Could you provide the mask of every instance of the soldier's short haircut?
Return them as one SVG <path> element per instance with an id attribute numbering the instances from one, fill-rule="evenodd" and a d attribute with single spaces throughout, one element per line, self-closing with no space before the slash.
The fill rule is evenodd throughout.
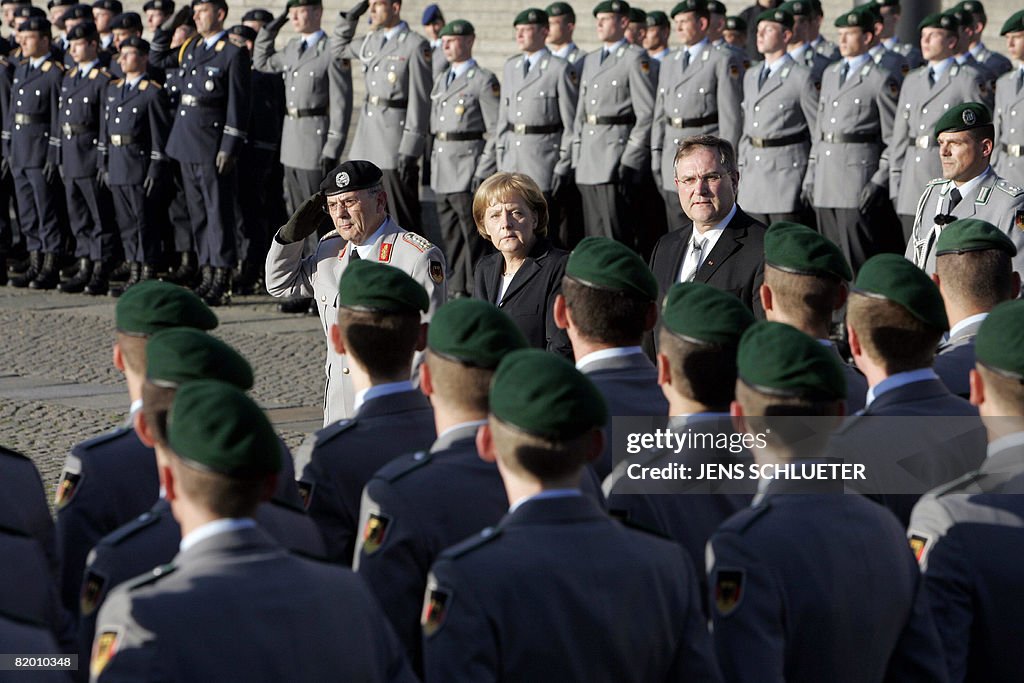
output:
<path id="1" fill-rule="evenodd" d="M 166 443 L 167 423 L 167 417 L 176 392 L 176 387 L 160 387 L 147 379 L 143 384 L 142 391 L 142 398 L 143 402 L 142 413 L 151 435 L 156 442 L 162 444 Z"/>
<path id="2" fill-rule="evenodd" d="M 966 131 L 974 141 L 980 144 L 984 139 L 992 140 L 994 143 L 995 133 L 994 124 L 989 124 L 970 129 Z"/>
<path id="3" fill-rule="evenodd" d="M 234 518 L 251 517 L 262 499 L 266 486 L 267 477 L 248 479 L 232 477 L 220 473 L 199 469 L 171 450 L 172 454 L 171 467 L 176 479 L 178 490 L 190 500 L 221 518 Z"/>
<path id="4" fill-rule="evenodd" d="M 843 400 L 812 400 L 804 398 L 774 396 L 757 391 L 740 379 L 736 384 L 736 400 L 742 408 L 748 432 L 759 434 L 770 447 L 787 449 L 793 458 L 818 456 L 827 446 L 831 434 L 841 423 Z M 834 421 L 820 419 L 833 416 Z"/>
<path id="5" fill-rule="evenodd" d="M 699 135 L 685 138 L 679 145 L 674 156 L 673 167 L 675 168 L 680 160 L 688 156 L 700 148 L 706 148 L 711 149 L 715 152 L 722 167 L 730 174 L 736 173 L 738 169 L 735 150 L 729 141 L 712 135 Z"/>
<path id="6" fill-rule="evenodd" d="M 338 326 L 348 352 L 366 369 L 374 380 L 392 380 L 405 379 L 409 377 L 420 329 L 420 315 L 418 311 L 397 313 L 340 308 L 338 314 Z"/>
<path id="7" fill-rule="evenodd" d="M 1020 417 L 1024 416 L 1024 383 L 1014 377 L 1008 377 L 993 370 L 980 363 L 976 363 L 976 369 L 980 374 L 984 384 L 984 390 L 987 398 L 997 400 L 1012 411 L 1014 415 L 1007 415 L 1006 417 L 1016 416 Z"/>
<path id="8" fill-rule="evenodd" d="M 799 328 L 817 327 L 830 324 L 833 312 L 841 292 L 843 283 L 837 278 L 786 272 L 766 263 L 764 283 L 771 288 L 773 301 L 778 303 L 779 307 L 785 309 L 786 315 L 794 321 Z"/>
<path id="9" fill-rule="evenodd" d="M 130 335 L 120 332 L 116 332 L 116 341 L 120 349 L 123 360 L 126 367 L 133 372 L 139 374 L 144 374 L 146 369 L 146 356 L 145 351 L 148 338 L 134 335 Z"/>
<path id="10" fill-rule="evenodd" d="M 484 219 L 486 211 L 490 206 L 517 198 L 522 199 L 537 216 L 537 225 L 534 230 L 536 236 L 546 236 L 548 226 L 548 207 L 542 191 L 534 180 L 525 174 L 517 173 L 499 172 L 487 178 L 478 189 L 473 199 L 472 214 L 479 233 L 487 240 L 491 239 L 486 230 Z"/>
<path id="11" fill-rule="evenodd" d="M 736 347 L 700 344 L 682 338 L 663 328 L 659 332 L 659 352 L 669 359 L 672 387 L 675 392 L 687 399 L 720 411 L 726 411 L 734 397 L 737 376 Z"/>
<path id="12" fill-rule="evenodd" d="M 488 418 L 495 449 L 504 457 L 503 461 L 512 469 L 528 473 L 543 482 L 560 480 L 579 474 L 587 463 L 585 455 L 588 444 L 593 437 L 593 430 L 568 440 L 553 440 L 529 434 L 497 418 L 493 414 Z"/>
<path id="13" fill-rule="evenodd" d="M 479 413 L 486 413 L 490 406 L 488 397 L 490 385 L 495 369 L 467 366 L 455 360 L 442 357 L 428 349 L 425 355 L 425 361 L 430 371 L 431 382 L 435 393 L 443 402 L 461 410 Z"/>
<path id="14" fill-rule="evenodd" d="M 857 334 L 865 352 L 871 359 L 882 365 L 888 375 L 932 366 L 936 347 L 944 331 L 925 324 L 901 306 L 887 299 L 875 298 L 854 292 L 850 296 L 847 315 L 847 322 Z"/>
<path id="15" fill-rule="evenodd" d="M 566 275 L 562 282 L 562 294 L 571 313 L 574 325 L 583 337 L 592 341 L 619 346 L 632 346 L 641 344 L 648 312 L 652 304 L 650 300 L 624 292 L 596 288 L 584 284 Z"/>
<path id="16" fill-rule="evenodd" d="M 971 307 L 988 310 L 996 305 L 1013 297 L 1013 270 L 1012 259 L 1009 254 L 994 249 L 959 253 L 953 253 L 936 256 L 936 271 L 942 283 L 943 295 L 954 303 Z"/>

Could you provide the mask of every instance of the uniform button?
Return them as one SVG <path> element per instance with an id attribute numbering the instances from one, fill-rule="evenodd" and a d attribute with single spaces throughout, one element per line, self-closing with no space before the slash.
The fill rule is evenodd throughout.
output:
<path id="1" fill-rule="evenodd" d="M 1016 111 L 1014 110 L 1009 114 L 1012 116 L 1016 116 Z"/>
<path id="2" fill-rule="evenodd" d="M 517 101 L 522 101 L 522 96 L 517 96 Z"/>
<path id="3" fill-rule="evenodd" d="M 292 75 L 294 76 L 292 77 L 298 77 L 299 74 L 298 71 L 294 71 Z"/>
<path id="4" fill-rule="evenodd" d="M 755 161 L 760 161 L 761 159 L 761 157 L 759 156 L 755 156 Z"/>
<path id="5" fill-rule="evenodd" d="M 191 89 L 193 87 L 192 83 L 188 83 L 186 87 L 188 88 L 186 89 Z"/>
<path id="6" fill-rule="evenodd" d="M 611 83 L 612 86 L 617 86 L 617 80 L 613 80 Z"/>
<path id="7" fill-rule="evenodd" d="M 759 112 L 760 111 L 760 107 L 759 106 L 755 106 L 754 109 L 755 112 Z"/>
<path id="8" fill-rule="evenodd" d="M 379 65 L 375 65 L 373 69 L 375 72 L 378 71 L 379 71 Z"/>
<path id="9" fill-rule="evenodd" d="M 915 163 L 919 163 L 921 159 L 920 155 L 915 158 Z"/>
<path id="10" fill-rule="evenodd" d="M 679 143 L 679 139 L 677 138 L 678 139 L 673 139 L 673 144 L 678 145 Z"/>
<path id="11" fill-rule="evenodd" d="M 367 117 L 372 117 L 373 113 L 374 112 L 368 112 L 366 113 Z"/>
<path id="12" fill-rule="evenodd" d="M 19 95 L 23 95 L 24 94 L 24 90 L 23 89 L 19 89 Z"/>
<path id="13" fill-rule="evenodd" d="M 293 86 L 291 87 L 291 91 L 295 91 L 297 87 Z"/>
<path id="14" fill-rule="evenodd" d="M 516 146 L 521 146 L 521 141 L 516 140 L 518 141 L 516 141 Z"/>
<path id="15" fill-rule="evenodd" d="M 704 94 L 705 92 L 705 88 L 702 87 L 698 89 L 698 93 L 700 94 Z"/>
<path id="16" fill-rule="evenodd" d="M 440 121 L 444 121 L 445 119 L 445 117 L 444 116 L 440 116 L 439 119 Z"/>
<path id="17" fill-rule="evenodd" d="M 118 114 L 119 113 L 123 111 L 123 109 L 122 107 L 118 107 L 117 110 Z"/>
<path id="18" fill-rule="evenodd" d="M 516 115 L 517 117 L 521 117 L 522 116 L 522 112 L 517 112 Z"/>
<path id="19" fill-rule="evenodd" d="M 831 154 L 831 150 L 826 150 L 825 153 L 826 156 L 830 156 Z"/>
<path id="20" fill-rule="evenodd" d="M 376 81 L 371 81 L 371 86 L 375 86 L 376 85 Z"/>
<path id="21" fill-rule="evenodd" d="M 180 116 L 184 117 L 186 114 L 187 113 L 183 110 L 180 111 Z"/>
<path id="22" fill-rule="evenodd" d="M 1010 129 L 1009 132 L 1012 133 L 1010 134 L 1015 133 L 1015 129 Z"/>
<path id="23" fill-rule="evenodd" d="M 315 73 L 314 72 L 310 72 L 309 75 L 311 78 L 315 77 Z"/>
<path id="24" fill-rule="evenodd" d="M 683 96 L 683 94 L 682 93 L 678 93 L 677 96 L 677 98 L 682 98 Z"/>
<path id="25" fill-rule="evenodd" d="M 324 302 L 326 301 L 326 297 L 325 295 L 321 295 L 321 301 Z"/>
<path id="26" fill-rule="evenodd" d="M 71 115 L 71 110 L 66 110 L 66 115 L 69 116 Z"/>
<path id="27" fill-rule="evenodd" d="M 119 118 L 115 118 L 115 123 L 119 123 L 120 122 Z"/>
<path id="28" fill-rule="evenodd" d="M 759 123 L 755 121 L 752 125 L 753 125 L 754 128 L 758 127 Z"/>
<path id="29" fill-rule="evenodd" d="M 346 375 L 350 374 L 350 372 L 349 368 L 346 367 L 342 369 L 342 373 Z"/>
<path id="30" fill-rule="evenodd" d="M 918 127 L 922 130 L 924 130 L 926 125 L 922 124 Z"/>
<path id="31" fill-rule="evenodd" d="M 594 89 L 597 89 L 599 86 L 599 84 L 595 83 L 593 86 Z"/>
<path id="32" fill-rule="evenodd" d="M 927 114 L 928 110 L 927 108 L 923 108 L 922 110 L 922 114 Z"/>
<path id="33" fill-rule="evenodd" d="M 16 102 L 16 106 L 21 107 L 22 105 L 22 100 L 21 102 L 20 100 Z"/>
<path id="34" fill-rule="evenodd" d="M 597 100 L 596 99 L 592 99 L 591 102 L 592 105 L 596 105 Z"/>
<path id="35" fill-rule="evenodd" d="M 444 153 L 443 152 L 443 148 L 439 147 L 437 147 L 436 150 L 438 154 Z"/>
<path id="36" fill-rule="evenodd" d="M 322 133 L 321 129 L 317 129 L 316 133 L 317 135 L 321 135 Z"/>
<path id="37" fill-rule="evenodd" d="M 834 124 L 836 123 L 836 119 L 835 118 L 831 118 L 830 121 L 830 123 Z"/>
<path id="38" fill-rule="evenodd" d="M 948 109 L 949 108 L 949 104 L 948 103 L 944 105 L 944 109 Z"/>

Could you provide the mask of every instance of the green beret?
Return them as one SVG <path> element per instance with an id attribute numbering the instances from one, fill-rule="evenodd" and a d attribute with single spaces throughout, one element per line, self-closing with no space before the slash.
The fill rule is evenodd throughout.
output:
<path id="1" fill-rule="evenodd" d="M 565 2 L 555 2 L 548 6 L 545 10 L 549 17 L 556 16 L 567 16 L 571 22 L 575 22 L 575 13 L 571 5 Z"/>
<path id="2" fill-rule="evenodd" d="M 873 11 L 867 6 L 862 6 L 844 13 L 840 15 L 834 22 L 834 26 L 840 28 L 856 27 L 864 31 L 869 31 L 873 33 L 876 29 L 876 17 Z"/>
<path id="3" fill-rule="evenodd" d="M 475 30 L 473 25 L 468 21 L 459 19 L 445 24 L 439 33 L 439 37 L 452 36 L 470 36 L 475 35 Z"/>
<path id="4" fill-rule="evenodd" d="M 661 319 L 665 329 L 687 341 L 708 345 L 736 347 L 744 331 L 754 322 L 753 314 L 736 296 L 706 284 L 697 282 L 675 283 L 669 290 L 663 303 Z"/>
<path id="5" fill-rule="evenodd" d="M 277 473 L 281 466 L 281 447 L 275 432 L 266 416 L 256 403 L 235 386 L 215 380 L 195 380 L 183 384 L 176 393 L 168 415 L 167 436 L 168 443 L 175 454 L 199 468 L 239 478 L 254 478 Z"/>
<path id="6" fill-rule="evenodd" d="M 784 9 L 780 8 L 763 11 L 757 16 L 756 23 L 767 22 L 771 22 L 780 24 L 785 28 L 792 29 L 794 24 L 794 18 L 792 14 Z"/>
<path id="7" fill-rule="evenodd" d="M 790 0 L 781 4 L 778 8 L 786 11 L 794 16 L 803 16 L 808 17 L 812 15 L 813 8 L 811 3 L 807 0 Z"/>
<path id="8" fill-rule="evenodd" d="M 992 113 L 985 104 L 977 102 L 966 102 L 950 107 L 938 120 L 934 127 L 933 132 L 936 137 L 943 132 L 954 132 L 965 131 L 993 124 Z"/>
<path id="9" fill-rule="evenodd" d="M 707 5 L 709 12 L 715 14 L 723 15 L 727 14 L 727 10 L 725 4 L 717 0 L 708 0 Z"/>
<path id="10" fill-rule="evenodd" d="M 671 25 L 668 17 L 664 12 L 657 10 L 647 12 L 646 23 L 647 27 L 662 27 L 667 28 Z"/>
<path id="11" fill-rule="evenodd" d="M 1013 378 L 1024 381 L 1024 300 L 1019 299 L 998 304 L 982 322 L 975 339 L 975 357 L 978 362 L 995 371 Z"/>
<path id="12" fill-rule="evenodd" d="M 203 330 L 213 330 L 218 324 L 218 319 L 211 309 L 191 291 L 180 286 L 158 280 L 144 280 L 127 289 L 117 301 L 115 312 L 115 324 L 117 331 L 134 336 L 148 336 L 161 329 L 172 327 L 191 327 Z"/>
<path id="13" fill-rule="evenodd" d="M 744 383 L 760 393 L 783 397 L 822 401 L 842 400 L 846 398 L 846 378 L 838 357 L 831 349 L 792 326 L 783 323 L 763 321 L 750 326 L 740 340 L 737 356 L 737 374 Z"/>
<path id="14" fill-rule="evenodd" d="M 252 388 L 254 381 L 253 371 L 247 360 L 226 343 L 204 332 L 191 328 L 169 328 L 158 332 L 151 337 L 146 347 L 146 378 L 158 386 L 177 386 L 191 380 L 213 379 L 229 383 L 244 391 Z"/>
<path id="15" fill-rule="evenodd" d="M 681 13 L 690 12 L 696 12 L 700 14 L 705 15 L 709 13 L 706 0 L 683 0 L 673 7 L 669 15 L 673 18 Z"/>
<path id="16" fill-rule="evenodd" d="M 393 313 L 421 311 L 426 312 L 429 307 L 429 297 L 424 288 L 409 275 L 400 269 L 373 261 L 362 259 L 353 262 L 345 269 L 339 281 L 338 307 Z"/>
<path id="17" fill-rule="evenodd" d="M 518 327 L 505 313 L 489 302 L 479 299 L 463 298 L 447 302 L 435 312 L 428 329 L 427 346 L 432 352 L 442 357 L 468 366 L 489 369 L 496 368 L 501 359 L 510 352 L 527 347 L 527 341 Z"/>
<path id="18" fill-rule="evenodd" d="M 286 4 L 286 9 L 290 9 L 294 7 L 309 6 L 322 6 L 322 0 L 288 0 Z"/>
<path id="19" fill-rule="evenodd" d="M 900 0 L 875 0 L 876 4 L 880 7 L 891 7 L 900 8 Z"/>
<path id="20" fill-rule="evenodd" d="M 548 26 L 548 16 L 545 11 L 537 8 L 529 8 L 520 12 L 515 18 L 513 24 L 514 26 L 525 25 L 529 25 Z"/>
<path id="21" fill-rule="evenodd" d="M 969 14 L 978 16 L 982 20 L 986 20 L 986 15 L 983 4 L 976 0 L 963 0 L 955 7 L 958 9 Z"/>
<path id="22" fill-rule="evenodd" d="M 960 27 L 960 23 L 954 14 L 947 13 L 934 13 L 926 16 L 918 25 L 918 31 L 928 28 L 939 28 L 954 32 L 958 31 Z"/>
<path id="23" fill-rule="evenodd" d="M 565 266 L 565 275 L 585 285 L 600 289 L 627 293 L 654 302 L 658 296 L 658 284 L 649 268 L 636 252 L 619 241 L 610 238 L 590 236 L 582 239 L 570 255 Z"/>
<path id="24" fill-rule="evenodd" d="M 845 281 L 850 281 L 854 278 L 851 269 L 840 248 L 833 242 L 816 231 L 806 226 L 790 222 L 777 222 L 771 225 L 764 238 L 765 263 L 779 270 L 802 275 L 833 277 Z"/>
<path id="25" fill-rule="evenodd" d="M 491 384 L 489 396 L 490 411 L 496 418 L 525 432 L 543 438 L 562 440 L 575 438 L 592 429 L 604 427 L 609 417 L 605 400 L 590 380 L 566 360 L 554 354 L 538 349 L 520 349 L 507 354 L 499 364 Z"/>
<path id="26" fill-rule="evenodd" d="M 989 222 L 977 219 L 959 219 L 945 226 L 939 236 L 935 246 L 937 256 L 987 250 L 997 250 L 1002 251 L 1012 257 L 1017 255 L 1017 248 L 1011 239 L 1001 230 Z"/>
<path id="27" fill-rule="evenodd" d="M 914 317 L 932 328 L 945 331 L 949 329 L 948 320 L 939 290 L 925 272 L 899 254 L 884 253 L 876 255 L 865 262 L 858 273 L 853 289 L 857 293 L 874 298 L 882 298 L 898 304 Z"/>
<path id="28" fill-rule="evenodd" d="M 743 32 L 747 31 L 747 23 L 742 17 L 734 16 L 726 16 L 725 30 L 731 30 Z"/>
<path id="29" fill-rule="evenodd" d="M 593 17 L 601 13 L 613 13 L 628 16 L 630 11 L 630 5 L 623 0 L 607 0 L 596 5 L 593 11 Z"/>
<path id="30" fill-rule="evenodd" d="M 628 14 L 630 24 L 631 23 L 642 23 L 646 25 L 647 13 L 643 10 L 635 7 L 631 7 Z"/>
<path id="31" fill-rule="evenodd" d="M 1011 15 L 1006 21 L 1001 28 L 1000 35 L 1005 35 L 1009 33 L 1024 31 L 1024 10 L 1020 10 Z"/>

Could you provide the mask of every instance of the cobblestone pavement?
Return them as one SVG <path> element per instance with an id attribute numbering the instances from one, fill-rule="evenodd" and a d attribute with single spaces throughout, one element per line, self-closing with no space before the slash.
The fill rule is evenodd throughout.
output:
<path id="1" fill-rule="evenodd" d="M 121 374 L 113 367 L 111 355 L 115 299 L 107 297 L 93 297 L 1 287 L 0 292 L 0 328 L 5 332 L 0 342 L 0 444 L 26 454 L 35 461 L 50 493 L 58 480 L 66 453 L 75 443 L 118 427 L 125 418 L 130 401 Z M 294 449 L 308 433 L 320 427 L 325 345 L 318 318 L 277 313 L 276 300 L 268 296 L 237 297 L 230 307 L 217 309 L 221 324 L 213 333 L 235 347 L 254 367 L 256 382 L 251 395 L 265 408 L 288 445 Z"/>

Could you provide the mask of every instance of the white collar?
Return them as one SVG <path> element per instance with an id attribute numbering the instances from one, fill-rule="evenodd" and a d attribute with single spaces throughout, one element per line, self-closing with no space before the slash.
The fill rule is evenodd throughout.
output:
<path id="1" fill-rule="evenodd" d="M 353 406 L 353 412 L 357 413 L 364 404 L 371 399 L 403 392 L 408 391 L 412 391 L 414 388 L 410 380 L 379 384 L 360 391 L 355 394 Z"/>
<path id="2" fill-rule="evenodd" d="M 862 54 L 845 60 L 849 67 L 848 77 L 853 74 L 871 59 L 871 55 L 869 51 Z"/>
<path id="3" fill-rule="evenodd" d="M 683 50 L 689 52 L 690 58 L 690 64 L 694 63 L 704 49 L 709 46 L 709 42 L 706 37 L 691 46 L 683 46 Z"/>
<path id="4" fill-rule="evenodd" d="M 206 49 L 212 49 L 217 42 L 227 33 L 223 30 L 209 38 L 204 40 L 205 45 Z"/>
<path id="5" fill-rule="evenodd" d="M 934 64 L 930 63 L 927 66 L 933 71 L 935 79 L 938 80 L 941 75 L 957 60 L 953 57 L 950 57 Z"/>
<path id="6" fill-rule="evenodd" d="M 979 41 L 973 48 L 969 48 L 968 52 L 977 59 L 978 55 L 983 52 L 987 49 L 983 43 L 984 42 Z"/>
<path id="7" fill-rule="evenodd" d="M 455 74 L 456 79 L 463 75 L 469 70 L 476 66 L 476 61 L 473 57 L 466 61 L 455 65 L 454 63 L 451 67 L 451 71 Z M 531 64 L 532 69 L 533 64 Z"/>
<path id="8" fill-rule="evenodd" d="M 33 69 L 39 69 L 42 64 L 48 59 L 49 55 L 43 55 L 43 56 L 30 60 L 30 64 Z"/>
<path id="9" fill-rule="evenodd" d="M 386 41 L 389 41 L 395 37 L 407 24 L 405 21 L 400 21 L 397 25 L 385 32 L 383 36 Z"/>
<path id="10" fill-rule="evenodd" d="M 513 513 L 525 503 L 532 500 L 538 500 L 567 497 L 582 496 L 582 492 L 578 489 L 551 489 L 549 490 L 544 490 L 536 494 L 520 498 L 511 505 L 509 509 L 509 514 Z"/>
<path id="11" fill-rule="evenodd" d="M 213 536 L 232 531 L 256 527 L 256 522 L 251 518 L 221 518 L 202 525 L 183 537 L 179 545 L 179 551 L 184 552 L 198 543 Z"/>
<path id="12" fill-rule="evenodd" d="M 970 180 L 962 184 L 958 185 L 952 180 L 948 182 L 942 195 L 945 196 L 955 187 L 960 191 L 962 199 L 966 199 L 967 195 L 973 191 L 986 177 L 992 170 L 990 165 L 984 171 Z"/>
<path id="13" fill-rule="evenodd" d="M 568 57 L 576 47 L 575 42 L 571 42 L 556 50 L 551 50 L 553 55 L 564 59 Z"/>
<path id="14" fill-rule="evenodd" d="M 98 59 L 85 64 L 78 64 L 79 74 L 83 78 L 87 76 L 90 71 L 98 65 Z"/>
<path id="15" fill-rule="evenodd" d="M 601 360 L 623 357 L 636 354 L 643 354 L 643 349 L 639 346 L 628 346 L 624 347 L 613 347 L 592 352 L 579 359 L 576 363 L 577 370 L 583 370 L 585 366 Z"/>
<path id="16" fill-rule="evenodd" d="M 618 49 L 626 44 L 625 38 L 622 38 L 612 44 L 602 44 L 602 51 L 607 51 L 609 55 L 616 52 Z"/>
<path id="17" fill-rule="evenodd" d="M 989 312 L 983 312 L 965 318 L 952 326 L 949 332 L 949 337 L 950 339 L 954 338 L 959 331 L 969 326 L 982 321 L 989 315 Z"/>
<path id="18" fill-rule="evenodd" d="M 141 74 L 129 81 L 125 79 L 126 83 L 130 89 L 135 89 L 142 79 L 144 78 L 145 74 Z"/>
<path id="19" fill-rule="evenodd" d="M 319 41 L 321 36 L 325 33 L 322 29 L 318 29 L 315 33 L 307 34 L 302 36 L 302 40 L 306 45 L 306 49 L 314 48 Z"/>

